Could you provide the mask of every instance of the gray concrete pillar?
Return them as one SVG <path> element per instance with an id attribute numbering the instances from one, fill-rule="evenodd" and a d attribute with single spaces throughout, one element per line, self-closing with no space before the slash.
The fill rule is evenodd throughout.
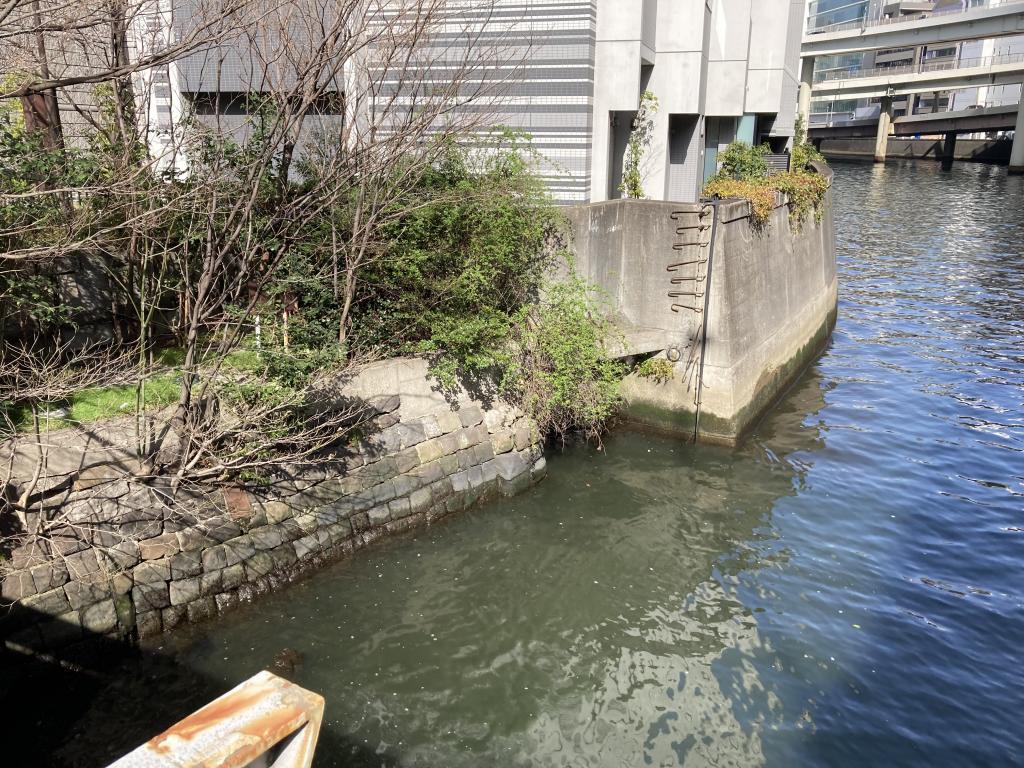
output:
<path id="1" fill-rule="evenodd" d="M 809 129 L 810 125 L 810 116 L 811 96 L 813 81 L 813 74 L 815 57 L 804 57 L 801 61 L 801 73 L 798 103 L 798 114 L 803 120 L 805 129 Z"/>
<path id="2" fill-rule="evenodd" d="M 874 152 L 874 161 L 884 163 L 886 159 L 888 139 L 892 124 L 893 106 L 893 101 L 891 97 L 883 97 L 881 104 L 881 108 L 876 136 L 876 140 Z"/>
<path id="3" fill-rule="evenodd" d="M 1014 174 L 1024 174 L 1024 84 L 1022 84 L 1021 95 L 1018 105 L 1013 142 L 1012 141 L 1009 165 L 1009 173 Z"/>
<path id="4" fill-rule="evenodd" d="M 951 170 L 954 160 L 957 133 L 950 131 L 945 134 L 941 160 L 941 168 L 946 171 Z"/>

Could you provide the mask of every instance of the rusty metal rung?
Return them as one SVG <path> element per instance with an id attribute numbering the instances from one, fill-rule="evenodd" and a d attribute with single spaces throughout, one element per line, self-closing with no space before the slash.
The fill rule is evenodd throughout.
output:
<path id="1" fill-rule="evenodd" d="M 678 291 L 668 292 L 668 296 L 672 298 L 686 296 L 690 296 L 696 298 L 701 298 L 706 294 L 702 291 L 694 291 L 690 292 Z"/>
<path id="2" fill-rule="evenodd" d="M 709 223 L 699 223 L 692 226 L 677 226 L 675 234 L 680 235 L 687 231 L 695 229 L 702 231 L 710 229 L 712 225 Z"/>
<path id="3" fill-rule="evenodd" d="M 679 267 L 697 264 L 703 264 L 707 262 L 707 258 L 686 261 L 673 263 L 666 267 L 666 271 L 675 272 Z"/>
<path id="4" fill-rule="evenodd" d="M 678 313 L 682 309 L 688 310 L 694 312 L 698 314 L 703 314 L 703 307 L 695 307 L 674 303 L 673 303 L 670 308 L 674 313 Z"/>
<path id="5" fill-rule="evenodd" d="M 699 218 L 704 218 L 710 215 L 714 209 L 712 205 L 703 205 L 700 211 L 675 211 L 669 216 L 673 220 L 678 221 L 680 216 L 695 215 Z"/>
<path id="6" fill-rule="evenodd" d="M 685 282 L 691 281 L 702 282 L 706 279 L 706 275 L 700 276 L 701 275 L 696 275 L 691 277 L 680 277 L 672 278 L 670 281 L 671 284 L 681 284 Z"/>
<path id="7" fill-rule="evenodd" d="M 690 247 L 696 247 L 705 248 L 710 244 L 698 241 L 697 242 L 681 243 L 676 243 L 672 245 L 673 250 L 683 250 Z"/>

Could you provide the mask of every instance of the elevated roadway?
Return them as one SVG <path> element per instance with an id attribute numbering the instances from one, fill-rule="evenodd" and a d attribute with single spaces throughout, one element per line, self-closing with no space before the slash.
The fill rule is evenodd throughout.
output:
<path id="1" fill-rule="evenodd" d="M 847 99 L 873 98 L 969 88 L 990 85 L 1016 84 L 1024 81 L 1024 54 L 1005 55 L 932 64 L 922 63 L 907 66 L 834 73 L 827 73 L 827 79 L 815 79 L 811 89 L 811 97 L 827 97 Z"/>
<path id="2" fill-rule="evenodd" d="M 959 134 L 1014 130 L 1019 105 L 1009 105 L 975 109 L 971 109 L 898 117 L 893 120 L 892 135 L 901 136 Z M 877 130 L 878 117 L 855 120 L 836 120 L 827 124 L 810 125 L 808 137 L 813 141 L 830 138 L 841 139 L 874 138 Z"/>
<path id="3" fill-rule="evenodd" d="M 830 26 L 806 33 L 802 38 L 801 56 L 807 58 L 844 54 L 886 48 L 901 48 L 927 45 L 949 44 L 966 40 L 983 39 L 1024 34 L 1024 0 L 991 0 L 983 6 L 966 10 L 913 17 L 900 17 L 868 23 L 855 22 Z"/>
<path id="4" fill-rule="evenodd" d="M 809 123 L 811 96 L 848 99 L 881 98 L 881 112 L 876 124 L 875 161 L 885 161 L 888 138 L 894 127 L 892 108 L 893 97 L 927 92 L 946 91 L 985 86 L 1024 83 L 1024 55 L 1019 54 L 937 63 L 920 62 L 907 66 L 868 70 L 832 71 L 815 77 L 814 64 L 816 57 L 838 55 L 878 49 L 895 49 L 938 45 L 1013 35 L 1024 35 L 1024 0 L 987 0 L 981 7 L 914 17 L 903 16 L 874 22 L 855 22 L 817 29 L 804 35 L 802 42 L 799 114 Z M 1024 102 L 1023 98 L 1016 112 L 1009 168 L 1011 173 L 1024 173 Z M 967 132 L 955 126 L 941 132 L 946 136 L 947 155 L 951 160 L 957 133 Z"/>

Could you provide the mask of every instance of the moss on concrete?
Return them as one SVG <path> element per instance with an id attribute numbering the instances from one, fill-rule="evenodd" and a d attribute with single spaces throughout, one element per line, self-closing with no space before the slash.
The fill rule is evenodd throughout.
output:
<path id="1" fill-rule="evenodd" d="M 836 324 L 837 308 L 833 306 L 822 323 L 808 341 L 781 366 L 765 372 L 758 381 L 753 398 L 732 417 L 725 417 L 703 409 L 700 415 L 698 441 L 712 444 L 735 445 L 749 432 L 819 356 L 827 344 Z M 694 431 L 695 411 L 692 407 L 669 408 L 634 398 L 623 411 L 627 423 L 653 431 L 674 436 L 692 438 Z"/>
<path id="2" fill-rule="evenodd" d="M 808 341 L 782 365 L 777 368 L 765 372 L 757 383 L 754 396 L 735 416 L 732 420 L 735 430 L 732 434 L 734 442 L 739 442 L 781 398 L 819 356 L 824 351 L 835 325 L 837 317 L 837 308 L 833 307 L 822 323 Z"/>

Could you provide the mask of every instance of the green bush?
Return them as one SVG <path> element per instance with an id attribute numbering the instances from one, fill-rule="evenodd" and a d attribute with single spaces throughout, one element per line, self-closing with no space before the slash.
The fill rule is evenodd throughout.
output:
<path id="1" fill-rule="evenodd" d="M 824 156 L 807 140 L 807 134 L 803 117 L 799 115 L 797 119 L 791 158 L 791 170 L 795 172 L 806 171 L 811 162 L 826 163 Z"/>
<path id="2" fill-rule="evenodd" d="M 811 160 L 824 162 L 822 156 L 798 133 L 791 159 L 791 171 L 770 174 L 763 156 L 770 151 L 767 145 L 753 147 L 743 142 L 733 142 L 720 155 L 721 169 L 707 181 L 703 191 L 705 197 L 716 199 L 747 199 L 751 205 L 751 223 L 758 228 L 763 227 L 767 222 L 776 203 L 777 193 L 787 195 L 790 223 L 797 231 L 801 228 L 806 216 L 813 212 L 816 217 L 820 217 L 821 208 L 828 186 L 824 177 L 806 168 Z"/>
<path id="3" fill-rule="evenodd" d="M 768 166 L 764 156 L 770 152 L 770 148 L 766 143 L 759 146 L 753 146 L 741 141 L 733 141 L 718 155 L 719 167 L 716 177 L 750 181 L 767 177 L 769 172 Z"/>
<path id="4" fill-rule="evenodd" d="M 454 146 L 448 147 L 442 162 L 425 174 L 412 194 L 421 202 L 387 228 L 383 245 L 387 252 L 364 272 L 353 312 L 351 339 L 354 345 L 393 354 L 424 353 L 436 355 L 438 372 L 452 385 L 456 374 L 473 377 L 490 370 L 496 363 L 495 353 L 508 336 L 512 319 L 522 306 L 537 298 L 544 273 L 554 261 L 557 249 L 548 246 L 557 240 L 564 223 L 541 182 L 531 173 L 522 137 L 509 134 L 494 151 L 476 154 Z"/>
<path id="5" fill-rule="evenodd" d="M 564 441 L 569 433 L 580 432 L 591 438 L 598 438 L 616 412 L 620 401 L 620 382 L 625 373 L 625 366 L 608 355 L 604 345 L 613 330 L 594 291 L 575 275 L 569 280 L 546 285 L 541 301 L 521 308 L 514 319 L 501 386 L 502 393 L 533 416 L 542 432 L 554 435 Z"/>

